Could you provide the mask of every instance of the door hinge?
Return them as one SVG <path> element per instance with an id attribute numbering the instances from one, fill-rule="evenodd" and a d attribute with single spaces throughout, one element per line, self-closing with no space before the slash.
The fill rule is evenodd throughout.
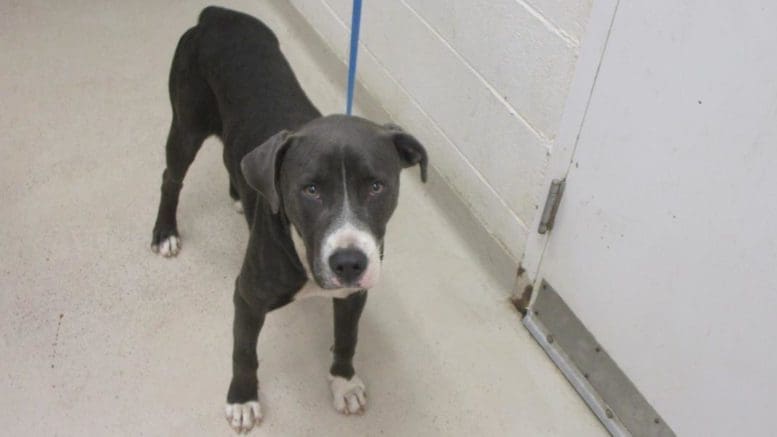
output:
<path id="1" fill-rule="evenodd" d="M 542 214 L 540 223 L 538 229 L 539 234 L 544 234 L 553 228 L 555 218 L 563 193 L 565 185 L 565 179 L 554 179 L 551 183 L 547 197 Z"/>

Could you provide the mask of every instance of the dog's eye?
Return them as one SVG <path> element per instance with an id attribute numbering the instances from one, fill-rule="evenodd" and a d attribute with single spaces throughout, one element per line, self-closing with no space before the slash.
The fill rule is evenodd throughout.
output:
<path id="1" fill-rule="evenodd" d="M 384 185 L 382 182 L 376 181 L 371 184 L 370 189 L 370 194 L 372 195 L 376 195 L 380 193 L 384 190 Z"/>
<path id="2" fill-rule="evenodd" d="M 320 197 L 320 194 L 318 188 L 315 184 L 309 184 L 303 188 L 303 193 L 308 197 L 316 199 Z"/>

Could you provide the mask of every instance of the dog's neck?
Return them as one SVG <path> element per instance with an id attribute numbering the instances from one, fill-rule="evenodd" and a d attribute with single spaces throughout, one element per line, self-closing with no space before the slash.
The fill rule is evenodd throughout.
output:
<path id="1" fill-rule="evenodd" d="M 290 234 L 288 221 L 282 213 L 273 214 L 269 206 L 264 199 L 258 196 L 244 261 L 242 266 L 239 280 L 246 284 L 260 284 L 262 290 L 244 290 L 246 300 L 253 300 L 256 305 L 276 308 L 291 302 L 295 293 L 304 286 L 307 281 L 307 276 L 294 248 L 293 242 Z M 262 295 L 264 300 L 259 302 L 258 295 Z"/>

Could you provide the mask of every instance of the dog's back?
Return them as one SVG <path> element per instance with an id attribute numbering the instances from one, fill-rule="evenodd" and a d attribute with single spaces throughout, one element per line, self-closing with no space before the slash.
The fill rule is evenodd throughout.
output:
<path id="1" fill-rule="evenodd" d="M 246 183 L 240 172 L 239 162 L 247 153 L 276 133 L 285 129 L 294 129 L 321 115 L 305 94 L 280 49 L 278 40 L 272 31 L 258 19 L 232 10 L 210 6 L 200 13 L 197 24 L 182 35 L 177 46 L 170 71 L 169 88 L 173 117 L 166 147 L 167 167 L 163 175 L 162 199 L 152 239 L 152 248 L 165 256 L 174 256 L 178 252 L 180 244 L 175 217 L 180 189 L 187 170 L 205 139 L 211 135 L 218 135 L 224 144 L 224 162 L 230 177 L 229 194 L 236 201 L 246 206 L 246 219 L 251 225 L 256 194 Z"/>
<path id="2" fill-rule="evenodd" d="M 240 23 L 238 22 L 250 23 L 253 25 L 260 25 L 269 31 L 269 29 L 265 26 L 256 18 L 247 14 L 217 6 L 208 6 L 201 11 L 198 17 L 198 25 L 205 25 L 218 22 L 226 23 L 232 25 Z"/>
<path id="3" fill-rule="evenodd" d="M 193 29 L 200 34 L 199 47 L 201 61 L 210 62 L 220 62 L 221 65 L 228 64 L 232 67 L 236 66 L 232 61 L 239 57 L 244 62 L 253 58 L 262 58 L 275 55 L 279 48 L 278 40 L 270 28 L 256 18 L 243 13 L 215 6 L 208 6 L 200 12 L 197 24 Z"/>
<path id="4" fill-rule="evenodd" d="M 259 137 L 260 142 L 282 129 L 294 128 L 320 115 L 304 93 L 291 68 L 280 50 L 278 40 L 272 31 L 258 19 L 242 13 L 210 5 L 199 14 L 198 24 L 183 35 L 176 52 L 170 79 L 173 109 L 182 108 L 184 102 L 176 102 L 176 88 L 186 87 L 189 78 L 196 83 L 200 78 L 207 84 L 211 95 L 216 100 L 221 129 L 226 136 L 237 126 L 252 126 L 255 130 L 249 135 Z M 250 108 L 256 120 L 244 120 L 246 108 Z M 197 82 L 191 91 L 202 92 Z"/>

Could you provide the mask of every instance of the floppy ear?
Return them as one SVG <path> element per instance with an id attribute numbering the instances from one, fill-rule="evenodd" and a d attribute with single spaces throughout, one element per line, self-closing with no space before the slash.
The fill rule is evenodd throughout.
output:
<path id="1" fill-rule="evenodd" d="M 383 126 L 389 131 L 392 141 L 396 149 L 404 169 L 419 163 L 421 174 L 421 180 L 426 183 L 427 177 L 428 156 L 425 149 L 415 137 L 405 132 L 402 128 L 394 124 L 390 123 Z"/>
<path id="2" fill-rule="evenodd" d="M 290 142 L 291 132 L 284 130 L 277 133 L 243 157 L 240 164 L 241 170 L 249 186 L 263 195 L 270 206 L 274 214 L 279 211 L 280 201 L 277 186 L 277 178 L 283 153 Z"/>

